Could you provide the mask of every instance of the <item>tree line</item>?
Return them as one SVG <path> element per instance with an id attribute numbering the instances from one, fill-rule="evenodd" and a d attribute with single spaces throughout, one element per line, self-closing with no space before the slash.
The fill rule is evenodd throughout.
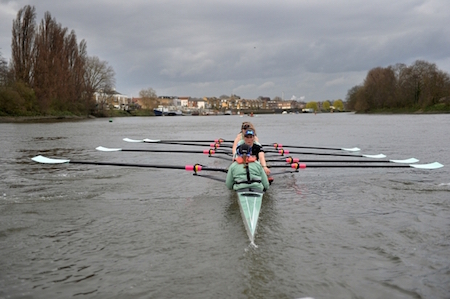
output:
<path id="1" fill-rule="evenodd" d="M 397 109 L 426 109 L 432 107 L 439 109 L 439 106 L 449 105 L 450 87 L 450 78 L 449 74 L 439 70 L 435 64 L 420 60 L 418 60 L 410 66 L 403 64 L 397 64 L 393 66 L 372 68 L 368 73 L 363 83 L 352 88 L 348 91 L 346 99 L 347 103 L 347 109 L 360 112 L 366 112 Z"/>
<path id="2" fill-rule="evenodd" d="M 47 11 L 38 26 L 36 22 L 36 11 L 34 6 L 28 5 L 19 10 L 12 26 L 11 60 L 9 66 L 0 53 L 0 115 L 42 115 L 66 113 L 78 115 L 86 115 L 100 112 L 98 105 L 93 96 L 97 92 L 110 93 L 114 92 L 115 76 L 113 68 L 95 56 L 91 57 L 87 55 L 87 45 L 84 39 L 78 43 L 75 32 L 64 27 Z"/>

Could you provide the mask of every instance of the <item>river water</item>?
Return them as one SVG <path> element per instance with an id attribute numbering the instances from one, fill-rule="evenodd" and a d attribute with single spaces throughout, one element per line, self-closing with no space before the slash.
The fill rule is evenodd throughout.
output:
<path id="1" fill-rule="evenodd" d="M 117 118 L 110 122 L 106 119 L 56 123 L 0 124 L 1 147 L 0 154 L 0 298 L 303 298 L 450 298 L 450 115 L 363 115 L 335 114 L 259 115 L 253 118 L 234 116 Z M 195 154 L 116 152 L 99 152 L 94 149 L 98 146 L 121 148 L 195 149 L 187 146 L 136 144 L 123 142 L 122 138 L 181 139 L 233 139 L 245 119 L 253 122 L 263 143 L 277 142 L 292 145 L 343 147 L 360 147 L 362 154 L 385 154 L 390 159 L 418 158 L 422 164 L 437 161 L 447 166 L 436 170 L 404 168 L 308 168 L 297 173 L 274 176 L 275 182 L 265 195 L 255 242 L 258 248 L 250 246 L 234 194 L 221 182 L 193 176 L 185 171 L 71 164 L 45 165 L 33 162 L 30 158 L 39 154 L 54 158 L 93 161 L 179 165 L 199 163 L 215 167 L 227 167 L 228 161 Z M 307 159 L 321 157 L 296 155 Z"/>

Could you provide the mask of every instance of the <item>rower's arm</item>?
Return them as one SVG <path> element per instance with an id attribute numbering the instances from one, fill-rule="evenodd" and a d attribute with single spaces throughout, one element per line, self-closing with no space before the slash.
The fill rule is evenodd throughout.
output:
<path id="1" fill-rule="evenodd" d="M 268 175 L 270 174 L 270 170 L 267 166 L 265 158 L 265 156 L 264 152 L 259 152 L 258 155 L 259 160 L 261 165 L 263 166 L 264 172 L 265 172 L 267 176 Z"/>
<path id="2" fill-rule="evenodd" d="M 232 149 L 232 153 L 233 154 L 232 156 L 234 161 L 234 159 L 236 153 L 236 149 L 238 145 L 240 140 L 241 140 L 240 134 L 238 134 L 234 141 Z"/>
<path id="3" fill-rule="evenodd" d="M 264 188 L 264 190 L 268 190 L 269 189 L 270 183 L 268 179 L 268 177 L 265 172 L 266 171 L 262 171 L 261 176 L 261 182 Z"/>

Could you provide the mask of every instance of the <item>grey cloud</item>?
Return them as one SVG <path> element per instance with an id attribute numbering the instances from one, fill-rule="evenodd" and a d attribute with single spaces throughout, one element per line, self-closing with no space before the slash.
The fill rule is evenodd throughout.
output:
<path id="1" fill-rule="evenodd" d="M 438 68 L 448 72 L 450 68 L 450 32 L 446 25 L 450 14 L 446 0 L 354 1 L 300 1 L 296 0 L 276 1 L 263 0 L 256 2 L 230 0 L 152 1 L 84 1 L 52 1 L 42 0 L 36 5 L 39 21 L 47 10 L 64 26 L 75 31 L 79 40 L 83 39 L 87 41 L 89 55 L 95 55 L 108 62 L 116 71 L 117 90 L 129 95 L 137 95 L 140 89 L 152 87 L 161 95 L 217 96 L 233 93 L 249 98 L 260 96 L 305 96 L 305 100 L 344 98 L 350 88 L 360 83 L 371 68 L 399 63 L 412 64 L 417 58 L 438 64 Z M 12 18 L 7 23 L 2 20 L 0 47 L 5 57 L 9 50 Z M 0 2 L 1 7 L 23 7 L 29 1 Z"/>

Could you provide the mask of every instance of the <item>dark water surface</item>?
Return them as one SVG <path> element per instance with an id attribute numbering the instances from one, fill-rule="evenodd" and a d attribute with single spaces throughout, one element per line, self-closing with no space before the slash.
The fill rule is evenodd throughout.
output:
<path id="1" fill-rule="evenodd" d="M 1 147 L 0 154 L 0 298 L 302 298 L 450 298 L 450 115 L 360 115 L 336 114 L 262 115 L 253 118 L 234 116 L 203 117 L 117 118 L 111 124 L 105 119 L 76 122 L 29 124 L 0 124 Z M 193 149 L 185 146 L 134 144 L 124 142 L 121 138 L 184 139 L 234 139 L 243 120 L 252 120 L 262 141 L 298 145 L 341 147 L 360 147 L 363 154 L 385 154 L 390 159 L 418 158 L 422 164 L 437 161 L 447 166 L 434 171 L 404 168 L 310 168 L 295 174 L 279 175 L 265 196 L 256 239 L 257 249 L 250 246 L 234 195 L 221 182 L 195 177 L 185 171 L 71 164 L 45 165 L 32 162 L 30 158 L 36 155 L 77 160 L 180 165 L 198 163 L 224 168 L 229 162 L 203 155 L 118 152 L 107 153 L 94 150 L 98 146 L 126 148 Z M 317 156 L 302 156 L 306 158 L 321 158 Z"/>

